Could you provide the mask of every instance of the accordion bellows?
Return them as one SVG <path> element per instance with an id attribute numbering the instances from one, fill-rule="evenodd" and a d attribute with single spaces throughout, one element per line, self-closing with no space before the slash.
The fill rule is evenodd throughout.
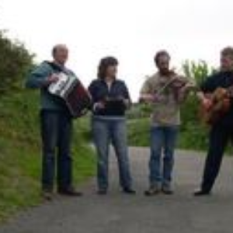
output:
<path id="1" fill-rule="evenodd" d="M 81 82 L 76 76 L 72 75 L 68 75 L 63 72 L 61 72 L 57 74 L 57 75 L 59 79 L 56 83 L 53 83 L 49 86 L 48 91 L 52 94 L 57 96 L 61 98 L 65 101 L 68 108 L 70 112 L 73 117 L 79 117 L 85 114 L 91 106 L 92 103 L 91 98 L 88 92 L 84 87 Z"/>

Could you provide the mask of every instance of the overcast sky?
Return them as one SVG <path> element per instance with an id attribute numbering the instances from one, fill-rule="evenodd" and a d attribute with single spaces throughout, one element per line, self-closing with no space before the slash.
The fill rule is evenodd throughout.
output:
<path id="1" fill-rule="evenodd" d="M 119 77 L 127 82 L 134 100 L 138 98 L 138 93 L 145 76 L 154 72 L 153 57 L 156 51 L 164 48 L 171 52 L 173 65 L 177 67 L 186 59 L 195 60 L 204 59 L 212 65 L 218 65 L 220 49 L 227 45 L 233 45 L 233 0 L 164 0 L 158 1 L 152 0 L 56 0 L 0 0 L 0 28 L 9 30 L 8 35 L 24 42 L 28 48 L 37 55 L 36 61 L 50 59 L 50 51 L 52 46 L 57 43 L 66 43 L 70 49 L 70 58 L 69 65 L 87 85 L 90 81 L 96 77 L 96 68 L 100 58 L 107 55 L 114 55 L 120 60 Z"/>

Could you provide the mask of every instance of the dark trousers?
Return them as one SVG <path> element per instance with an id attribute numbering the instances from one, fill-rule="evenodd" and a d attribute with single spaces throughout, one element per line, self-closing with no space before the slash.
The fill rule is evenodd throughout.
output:
<path id="1" fill-rule="evenodd" d="M 57 169 L 57 181 L 59 189 L 66 189 L 70 187 L 72 182 L 72 160 L 70 152 L 72 132 L 72 120 L 70 116 L 65 112 L 57 111 L 41 110 L 41 125 L 42 147 L 43 152 L 42 163 L 42 189 L 52 191 L 54 184 L 55 173 Z"/>
<path id="2" fill-rule="evenodd" d="M 233 141 L 233 127 L 215 126 L 213 126 L 210 132 L 209 140 L 209 148 L 205 164 L 203 179 L 202 186 L 202 190 L 209 192 L 210 192 L 218 175 L 221 165 L 225 149 L 229 141 L 229 140 Z"/>

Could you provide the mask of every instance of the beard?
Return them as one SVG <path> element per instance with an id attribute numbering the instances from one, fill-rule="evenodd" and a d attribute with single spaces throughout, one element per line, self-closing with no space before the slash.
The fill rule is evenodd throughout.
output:
<path id="1" fill-rule="evenodd" d="M 170 70 L 168 68 L 164 68 L 159 70 L 162 75 L 169 75 L 170 74 Z"/>

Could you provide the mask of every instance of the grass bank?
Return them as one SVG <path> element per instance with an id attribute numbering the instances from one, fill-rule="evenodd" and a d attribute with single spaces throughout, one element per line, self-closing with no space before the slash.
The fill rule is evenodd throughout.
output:
<path id="1" fill-rule="evenodd" d="M 20 209 L 39 204 L 41 200 L 39 195 L 40 191 L 40 170 L 41 166 L 39 121 L 38 112 L 38 93 L 27 91 L 19 92 L 7 96 L 1 97 L 0 102 L 0 186 L 0 221 L 2 221 Z M 83 181 L 95 173 L 95 161 L 93 151 L 88 144 L 87 137 L 83 135 L 82 124 L 79 119 L 75 123 L 73 146 L 74 170 L 75 183 L 77 184 Z"/>

